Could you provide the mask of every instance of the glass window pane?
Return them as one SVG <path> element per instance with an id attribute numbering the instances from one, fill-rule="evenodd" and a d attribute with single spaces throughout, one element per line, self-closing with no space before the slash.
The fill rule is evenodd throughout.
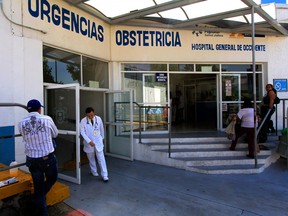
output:
<path id="1" fill-rule="evenodd" d="M 166 103 L 168 99 L 167 92 L 167 82 L 157 82 L 156 80 L 156 76 L 155 74 L 133 73 L 123 73 L 122 76 L 122 89 L 125 90 L 130 90 L 130 89 L 134 90 L 134 100 L 139 103 L 154 103 L 162 102 Z"/>
<path id="2" fill-rule="evenodd" d="M 237 72 L 242 71 L 244 72 L 249 71 L 253 71 L 253 65 L 247 64 L 222 64 L 221 69 L 222 67 L 222 72 L 226 72 L 239 71 Z M 255 68 L 256 71 L 262 71 L 262 65 L 258 64 L 257 64 Z"/>
<path id="3" fill-rule="evenodd" d="M 234 74 L 236 75 L 228 75 L 222 76 L 222 100 L 225 101 L 239 101 L 241 100 L 240 96 L 241 97 L 239 90 L 240 90 L 240 75 Z"/>
<path id="4" fill-rule="evenodd" d="M 144 90 L 144 103 L 155 103 L 166 102 L 167 100 L 167 82 L 157 82 L 156 80 L 156 76 L 153 74 L 144 74 L 143 81 L 144 81 L 143 86 Z"/>
<path id="5" fill-rule="evenodd" d="M 253 99 L 253 74 L 252 73 L 248 74 L 222 75 L 222 100 L 225 101 L 243 101 L 244 98 L 251 98 L 252 101 Z M 261 91 L 262 93 L 262 74 L 256 74 L 256 101 L 260 101 L 262 97 Z"/>
<path id="6" fill-rule="evenodd" d="M 246 97 L 251 98 L 253 101 L 253 74 L 251 73 L 249 74 L 241 74 L 241 100 Z M 259 101 L 262 99 L 262 74 L 256 74 L 256 100 Z"/>
<path id="7" fill-rule="evenodd" d="M 43 72 L 44 82 L 53 83 L 63 84 L 76 83 L 80 83 L 80 56 L 72 53 L 56 49 L 51 47 L 45 46 L 43 46 Z"/>
<path id="8" fill-rule="evenodd" d="M 220 71 L 220 65 L 216 64 L 196 64 L 196 71 L 199 72 L 216 72 Z"/>
<path id="9" fill-rule="evenodd" d="M 122 89 L 125 90 L 130 90 L 130 89 L 134 90 L 134 100 L 139 103 L 143 102 L 143 81 L 142 83 L 143 74 L 141 73 L 122 73 Z"/>
<path id="10" fill-rule="evenodd" d="M 169 71 L 188 71 L 193 72 L 194 70 L 194 64 L 169 64 Z"/>
<path id="11" fill-rule="evenodd" d="M 101 61 L 86 57 L 81 58 L 83 59 L 82 65 L 83 67 L 83 85 L 88 87 L 101 88 L 109 88 L 108 66 L 108 63 L 106 62 Z"/>
<path id="12" fill-rule="evenodd" d="M 47 92 L 47 104 L 48 104 L 45 108 L 49 114 L 53 119 L 56 125 L 59 130 L 68 130 L 75 131 L 76 129 L 76 118 L 75 97 L 75 90 L 66 88 L 67 89 L 48 89 Z"/>
<path id="13" fill-rule="evenodd" d="M 167 71 L 167 64 L 122 64 L 122 71 Z"/>
<path id="14" fill-rule="evenodd" d="M 75 159 L 76 155 L 76 136 L 74 135 L 63 134 L 59 134 L 56 139 L 56 150 L 55 152 L 57 159 L 58 172 L 62 174 L 76 178 L 77 176 L 76 169 L 77 171 L 78 167 Z M 82 154 L 84 154 L 83 151 Z M 81 150 L 83 149 L 82 147 Z"/>

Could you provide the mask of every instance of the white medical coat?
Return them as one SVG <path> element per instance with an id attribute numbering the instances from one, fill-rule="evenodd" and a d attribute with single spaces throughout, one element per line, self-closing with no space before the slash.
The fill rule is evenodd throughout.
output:
<path id="1" fill-rule="evenodd" d="M 103 143 L 104 135 L 104 129 L 102 119 L 98 116 L 95 115 L 93 119 L 93 124 L 92 126 L 91 120 L 86 117 L 83 118 L 80 123 L 80 133 L 84 140 L 83 142 L 84 146 L 83 151 L 87 153 L 93 153 L 95 148 L 98 152 L 103 151 L 104 147 Z M 95 147 L 91 146 L 88 142 L 92 141 L 95 143 Z"/>

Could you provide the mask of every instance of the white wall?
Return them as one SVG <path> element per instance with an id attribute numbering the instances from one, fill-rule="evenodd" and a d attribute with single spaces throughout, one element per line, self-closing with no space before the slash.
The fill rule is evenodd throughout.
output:
<path id="1" fill-rule="evenodd" d="M 1 62 L 1 69 L 0 73 L 1 79 L 0 90 L 2 93 L 0 99 L 0 103 L 19 103 L 25 105 L 29 99 L 36 98 L 43 102 L 43 95 L 42 50 L 42 42 L 39 40 L 26 38 L 22 36 L 21 30 L 16 30 L 17 26 L 12 25 L 6 18 L 4 18 L 2 13 L 0 13 L 0 18 L 1 50 L 0 54 Z M 12 108 L 10 107 L 5 108 L 1 107 L 0 110 L 0 114 L 1 118 L 0 123 L 1 126 L 8 126 L 15 125 L 15 133 L 18 134 L 17 124 L 20 119 L 27 115 L 27 111 L 19 107 Z M 16 138 L 16 160 L 22 163 L 25 159 L 24 154 L 24 147 L 21 143 L 21 139 Z"/>
<path id="2" fill-rule="evenodd" d="M 267 79 L 265 84 L 269 83 L 273 84 L 273 79 L 288 79 L 288 63 L 287 58 L 288 42 L 288 38 L 286 37 L 269 37 L 269 54 L 267 68 L 268 73 L 267 74 Z M 279 128 L 277 129 L 282 129 L 283 127 L 283 115 L 286 112 L 283 113 L 282 102 L 278 107 L 278 119 L 277 117 Z M 277 95 L 280 99 L 288 99 L 288 92 L 278 92 Z M 275 124 L 275 118 L 276 118 L 275 114 L 271 117 L 273 118 Z M 286 109 L 285 107 L 286 111 L 288 106 L 288 101 L 286 101 Z"/>

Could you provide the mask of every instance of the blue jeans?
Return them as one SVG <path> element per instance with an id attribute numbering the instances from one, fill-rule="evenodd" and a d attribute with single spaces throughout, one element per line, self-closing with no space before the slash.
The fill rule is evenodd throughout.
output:
<path id="1" fill-rule="evenodd" d="M 34 158 L 26 157 L 26 164 L 29 169 L 30 172 L 33 180 L 34 188 L 34 197 L 35 211 L 36 211 L 35 215 L 44 216 L 48 216 L 48 212 L 46 202 L 46 195 L 48 192 L 50 190 L 57 180 L 58 174 L 57 166 L 57 162 L 56 158 L 53 153 L 52 153 L 48 156 L 41 158 Z"/>

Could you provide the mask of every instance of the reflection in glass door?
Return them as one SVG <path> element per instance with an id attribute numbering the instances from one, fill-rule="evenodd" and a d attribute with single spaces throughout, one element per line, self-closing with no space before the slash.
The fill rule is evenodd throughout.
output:
<path id="1" fill-rule="evenodd" d="M 59 131 L 59 133 L 56 139 L 57 146 L 55 152 L 57 158 L 58 164 L 59 178 L 72 182 L 80 184 L 81 183 L 80 166 L 80 146 L 79 135 L 80 137 L 79 124 L 80 120 L 79 113 L 79 103 L 75 103 L 79 100 L 79 84 L 68 84 L 66 85 L 49 86 L 45 87 L 45 92 L 46 96 L 45 107 L 46 114 L 52 117 Z"/>
<path id="2" fill-rule="evenodd" d="M 133 108 L 132 91 L 110 91 L 105 93 L 105 100 L 106 112 L 105 116 L 106 134 L 106 141 L 105 145 L 106 147 L 106 154 L 111 156 L 129 160 L 133 160 Z"/>
<path id="3" fill-rule="evenodd" d="M 167 103 L 167 82 L 156 82 L 156 78 L 155 74 L 143 74 L 143 101 L 145 105 L 159 105 Z"/>

